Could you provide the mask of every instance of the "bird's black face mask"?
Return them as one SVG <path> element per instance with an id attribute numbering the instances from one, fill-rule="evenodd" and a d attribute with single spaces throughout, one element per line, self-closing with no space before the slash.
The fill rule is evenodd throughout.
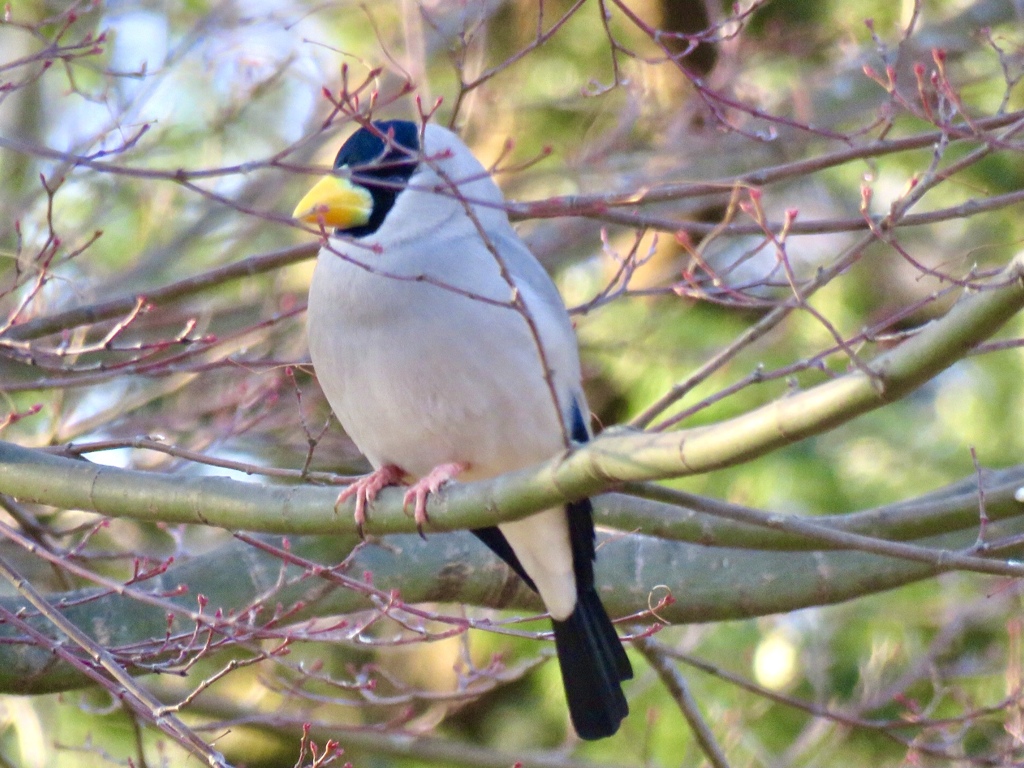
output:
<path id="1" fill-rule="evenodd" d="M 375 131 L 362 127 L 349 137 L 339 151 L 334 163 L 335 170 L 346 167 L 352 170 L 351 182 L 368 190 L 374 201 L 369 219 L 365 224 L 337 231 L 353 237 L 361 237 L 376 232 L 392 208 L 398 194 L 406 185 L 418 166 L 418 156 L 421 151 L 419 129 L 411 120 L 373 121 Z M 383 137 L 390 137 L 390 142 Z"/>

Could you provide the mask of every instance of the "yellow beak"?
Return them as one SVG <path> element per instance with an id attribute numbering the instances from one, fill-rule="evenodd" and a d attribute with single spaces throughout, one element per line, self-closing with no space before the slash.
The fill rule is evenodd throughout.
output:
<path id="1" fill-rule="evenodd" d="M 373 198 L 368 190 L 352 183 L 347 179 L 335 176 L 325 176 L 319 180 L 299 202 L 292 215 L 293 218 L 312 224 L 318 224 L 322 221 L 324 226 L 343 230 L 366 224 L 371 216 L 373 205 Z"/>

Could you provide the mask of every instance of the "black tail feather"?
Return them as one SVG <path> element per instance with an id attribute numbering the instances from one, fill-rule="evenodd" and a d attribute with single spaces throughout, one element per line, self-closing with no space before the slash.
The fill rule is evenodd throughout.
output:
<path id="1" fill-rule="evenodd" d="M 597 592 L 591 587 L 580 592 L 573 613 L 564 621 L 553 620 L 554 636 L 567 700 L 573 725 L 581 738 L 591 740 L 612 736 L 618 729 L 621 721 L 628 713 L 628 706 L 620 682 L 633 677 L 632 668 L 616 632 L 601 603 Z"/>

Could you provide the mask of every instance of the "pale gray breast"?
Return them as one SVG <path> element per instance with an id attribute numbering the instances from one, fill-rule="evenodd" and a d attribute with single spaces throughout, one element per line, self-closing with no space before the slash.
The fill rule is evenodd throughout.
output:
<path id="1" fill-rule="evenodd" d="M 350 436 L 375 465 L 391 462 L 419 476 L 442 462 L 460 461 L 472 464 L 466 479 L 492 475 L 548 458 L 564 446 L 558 412 L 544 377 L 536 341 L 526 321 L 515 310 L 493 305 L 429 283 L 400 280 L 356 267 L 327 252 L 319 258 L 310 293 L 310 352 L 321 383 L 334 411 Z M 497 281 L 492 256 L 490 261 L 458 259 L 461 272 L 437 277 L 455 288 L 479 294 L 483 286 L 489 300 L 507 300 L 508 285 Z M 549 333 L 558 339 L 544 342 L 560 360 L 565 357 L 563 332 Z M 563 374 L 572 374 L 571 363 L 559 362 Z M 538 321 L 551 325 L 545 313 L 539 311 Z"/>

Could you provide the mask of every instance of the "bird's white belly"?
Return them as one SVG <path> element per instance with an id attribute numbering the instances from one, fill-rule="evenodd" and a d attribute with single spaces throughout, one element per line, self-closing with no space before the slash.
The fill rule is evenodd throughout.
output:
<path id="1" fill-rule="evenodd" d="M 418 477 L 441 463 L 460 462 L 470 465 L 463 479 L 479 479 L 523 467 L 555 455 L 564 445 L 559 412 L 544 377 L 537 346 L 524 319 L 513 310 L 494 306 L 425 284 L 394 281 L 383 292 L 385 278 L 354 267 L 324 261 L 321 256 L 316 270 L 345 271 L 344 281 L 315 274 L 310 293 L 310 314 L 318 319 L 309 329 L 310 353 L 322 387 L 341 425 L 375 467 L 389 462 Z"/>
<path id="2" fill-rule="evenodd" d="M 310 353 L 320 384 L 344 429 L 376 468 L 390 463 L 419 478 L 441 463 L 468 464 L 460 479 L 469 481 L 491 477 L 551 458 L 565 447 L 562 413 L 545 378 L 537 342 L 524 318 L 513 309 L 496 306 L 423 283 L 397 281 L 346 263 L 329 253 L 319 257 L 310 292 L 309 316 L 317 319 L 309 325 Z M 576 590 L 566 511 L 560 507 L 500 527 L 554 618 L 566 619 L 575 606 Z M 579 372 L 565 356 L 547 362 L 555 367 L 554 376 L 576 380 Z"/>

